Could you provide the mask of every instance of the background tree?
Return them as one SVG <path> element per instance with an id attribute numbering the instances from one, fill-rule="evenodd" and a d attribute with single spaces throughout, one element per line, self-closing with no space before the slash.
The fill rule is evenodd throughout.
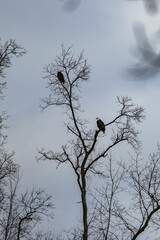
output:
<path id="1" fill-rule="evenodd" d="M 6 72 L 5 72 L 7 68 L 11 67 L 12 63 L 12 61 L 11 61 L 13 57 L 17 57 L 18 58 L 26 54 L 26 50 L 21 46 L 16 43 L 16 41 L 11 39 L 3 44 L 2 42 L 1 44 L 1 38 L 0 40 L 0 98 L 3 99 L 3 91 L 6 87 L 7 83 L 5 79 L 6 77 Z M 0 145 L 4 145 L 3 144 L 6 138 L 6 134 L 5 136 L 2 131 L 5 126 L 6 128 L 5 121 L 7 117 L 5 111 L 0 110 L 2 111 L 0 114 Z"/>
<path id="2" fill-rule="evenodd" d="M 0 190 L 0 204 L 1 208 L 0 212 L 2 210 L 5 197 L 5 192 L 6 194 L 5 188 L 7 184 L 6 182 L 10 179 L 14 179 L 16 172 L 17 174 L 18 167 L 13 161 L 12 159 L 14 154 L 13 152 L 9 154 L 5 151 L 4 146 L 7 136 L 3 134 L 3 130 L 6 126 L 5 121 L 7 117 L 5 111 L 1 112 L 0 121 Z M 11 60 L 14 56 L 17 57 L 23 56 L 26 52 L 24 48 L 17 44 L 15 40 L 10 39 L 10 40 L 4 43 L 4 44 L 0 43 L 0 91 L 1 101 L 3 98 L 3 91 L 6 87 L 7 82 L 4 80 L 6 76 L 6 74 L 5 70 L 10 67 L 12 63 Z"/>
<path id="3" fill-rule="evenodd" d="M 159 236 L 160 207 L 160 148 L 158 144 L 157 152 L 151 154 L 148 160 L 143 159 L 139 151 L 133 158 L 133 155 L 128 163 L 119 163 L 116 168 L 114 164 L 113 157 L 110 156 L 109 161 L 109 165 L 106 169 L 106 175 L 105 175 L 103 187 L 97 190 L 97 194 L 94 197 L 94 202 L 93 206 L 94 212 L 94 220 L 92 228 L 93 230 L 93 239 L 102 239 L 125 240 L 129 239 L 132 240 L 141 239 L 140 237 L 145 232 L 145 239 L 159 239 L 155 236 Z"/>
<path id="4" fill-rule="evenodd" d="M 10 67 L 11 67 L 12 63 L 11 61 L 13 57 L 17 57 L 18 58 L 26 54 L 26 50 L 20 45 L 17 44 L 15 40 L 10 39 L 9 41 L 6 41 L 3 45 L 0 41 L 0 94 L 2 94 L 3 90 L 6 86 L 6 81 L 4 80 L 6 76 L 6 74 L 5 70 Z M 1 38 L 0 40 L 1 42 Z"/>
<path id="5" fill-rule="evenodd" d="M 5 184 L 5 193 L 2 206 L 0 210 L 1 210 L 0 219 L 0 230 L 1 238 L 5 240 L 9 240 L 32 239 L 37 239 L 37 234 L 42 237 L 40 238 L 45 240 L 48 233 L 45 234 L 41 232 L 36 232 L 37 225 L 43 221 L 44 217 L 51 218 L 53 218 L 53 214 L 50 210 L 53 208 L 53 204 L 51 200 L 51 196 L 46 195 L 44 190 L 40 189 L 36 189 L 34 188 L 30 191 L 27 190 L 24 194 L 19 195 L 18 193 L 19 177 L 17 172 L 14 179 L 8 179 L 7 184 Z"/>
<path id="6" fill-rule="evenodd" d="M 42 230 L 37 230 L 37 225 L 43 221 L 44 217 L 49 218 L 53 218 L 53 204 L 51 200 L 51 196 L 47 195 L 43 189 L 39 189 L 33 188 L 31 191 L 27 190 L 24 194 L 20 194 L 18 189 L 20 180 L 20 167 L 13 160 L 14 152 L 10 153 L 6 152 L 5 147 L 5 140 L 7 136 L 3 134 L 3 130 L 5 126 L 5 121 L 7 117 L 4 111 L 3 113 L 2 111 L 0 121 L 0 235 L 2 240 L 16 240 L 25 239 L 32 240 L 41 239 L 49 240 L 54 239 L 53 233 L 49 232 L 43 234 Z M 0 89 L 1 101 L 3 98 L 3 91 L 6 87 L 6 81 L 4 80 L 6 76 L 5 70 L 11 66 L 11 61 L 13 57 L 18 57 L 22 56 L 26 53 L 25 49 L 16 43 L 16 41 L 11 39 L 4 44 L 0 44 Z"/>
<path id="7" fill-rule="evenodd" d="M 76 176 L 79 189 L 81 194 L 81 198 L 83 217 L 82 221 L 83 225 L 82 233 L 75 237 L 75 233 L 73 239 L 80 239 L 87 240 L 91 233 L 91 229 L 90 225 L 94 216 L 88 210 L 87 192 L 89 188 L 88 182 L 88 178 L 94 175 L 103 176 L 103 172 L 101 165 L 107 157 L 111 149 L 113 149 L 117 145 L 125 141 L 135 149 L 139 149 L 140 143 L 138 137 L 139 132 L 136 130 L 134 125 L 142 121 L 144 117 L 144 109 L 135 105 L 129 97 L 117 97 L 117 100 L 119 107 L 116 117 L 105 124 L 106 127 L 111 129 L 111 134 L 103 135 L 106 139 L 105 146 L 100 151 L 98 142 L 102 138 L 101 129 L 90 130 L 88 119 L 83 119 L 83 113 L 80 102 L 80 95 L 81 83 L 85 82 L 89 79 L 90 67 L 87 63 L 87 61 L 84 57 L 83 52 L 76 58 L 71 51 L 71 47 L 66 48 L 62 45 L 62 53 L 56 58 L 55 62 L 48 65 L 45 70 L 48 87 L 50 91 L 49 97 L 42 99 L 42 109 L 52 106 L 64 107 L 63 108 L 69 120 L 66 124 L 67 131 L 71 134 L 72 138 L 66 145 L 63 145 L 60 152 L 55 152 L 51 150 L 47 151 L 43 149 L 39 151 L 39 155 L 38 159 L 45 160 L 54 160 L 59 165 L 67 162 L 72 168 Z M 57 77 L 57 71 L 61 71 L 64 77 L 65 81 L 64 83 L 60 82 Z"/>

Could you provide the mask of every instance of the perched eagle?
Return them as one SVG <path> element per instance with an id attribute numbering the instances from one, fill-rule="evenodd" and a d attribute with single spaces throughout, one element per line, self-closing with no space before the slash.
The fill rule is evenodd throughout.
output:
<path id="1" fill-rule="evenodd" d="M 63 76 L 62 72 L 58 71 L 57 73 L 57 77 L 62 84 L 64 84 L 65 80 L 64 79 L 64 74 Z"/>
<path id="2" fill-rule="evenodd" d="M 105 127 L 104 123 L 101 119 L 97 117 L 96 119 L 97 123 L 97 126 L 99 129 L 100 130 L 104 133 L 105 133 Z"/>

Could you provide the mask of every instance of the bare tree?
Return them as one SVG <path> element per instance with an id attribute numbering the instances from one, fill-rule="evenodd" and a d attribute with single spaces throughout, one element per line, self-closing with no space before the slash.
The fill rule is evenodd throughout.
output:
<path id="1" fill-rule="evenodd" d="M 0 93 L 2 96 L 3 90 L 6 86 L 6 81 L 4 79 L 6 76 L 5 70 L 11 66 L 12 64 L 11 60 L 12 60 L 13 57 L 20 57 L 26 54 L 26 50 L 21 46 L 17 44 L 15 40 L 10 39 L 10 40 L 5 42 L 4 44 L 0 43 L 0 79 Z M 0 40 L 1 42 L 1 38 Z"/>
<path id="2" fill-rule="evenodd" d="M 13 240 L 28 239 L 28 240 L 36 238 L 37 234 L 35 230 L 44 219 L 53 219 L 53 205 L 52 201 L 51 196 L 47 195 L 43 189 L 38 189 L 34 188 L 30 191 L 28 190 L 23 194 L 19 194 L 19 187 L 20 179 L 19 174 L 20 168 L 13 160 L 14 153 L 10 154 L 6 153 L 2 147 L 0 149 L 0 235 L 2 240 Z M 49 236 L 49 232 L 45 234 L 40 231 L 37 236 L 41 236 L 41 239 L 47 239 L 46 237 L 48 236 L 48 240 L 55 239 L 51 237 L 51 232 Z"/>
<path id="3" fill-rule="evenodd" d="M 92 203 L 92 209 L 94 209 L 93 221 L 91 223 L 92 235 L 92 239 L 101 239 L 105 240 L 110 239 L 120 239 L 116 236 L 119 236 L 119 226 L 115 220 L 116 220 L 115 215 L 116 209 L 115 211 L 116 206 L 119 206 L 119 199 L 122 195 L 122 199 L 123 197 L 122 193 L 124 193 L 125 186 L 122 184 L 124 179 L 125 173 L 125 172 L 121 165 L 117 165 L 111 153 L 107 156 L 108 162 L 107 160 L 107 164 L 104 165 L 105 172 L 103 178 L 103 183 L 98 188 L 97 187 L 93 193 L 91 193 L 93 198 Z"/>
<path id="4" fill-rule="evenodd" d="M 95 211 L 95 216 L 93 226 L 94 231 L 92 239 L 115 240 L 139 240 L 142 234 L 145 232 L 147 238 L 156 240 L 159 235 L 160 207 L 160 147 L 159 144 L 157 152 L 150 155 L 149 160 L 145 161 L 139 152 L 134 157 L 132 156 L 128 164 L 120 163 L 117 168 L 113 165 L 113 158 L 110 159 L 110 165 L 107 169 L 109 174 L 106 174 L 104 185 L 101 189 L 98 190 L 98 197 L 94 196 L 94 202 L 93 207 Z"/>
<path id="5" fill-rule="evenodd" d="M 138 154 L 136 158 L 133 158 L 132 163 L 128 166 L 124 168 L 126 172 L 126 179 L 129 185 L 129 187 L 133 189 L 132 207 L 131 211 L 134 207 L 134 211 L 131 215 L 129 210 L 127 215 L 130 216 L 130 221 L 128 221 L 128 225 L 126 226 L 126 230 L 131 234 L 131 240 L 139 239 L 140 234 L 144 232 L 149 227 L 154 230 L 159 228 L 160 212 L 160 154 L 160 146 L 158 145 L 157 152 L 150 155 L 149 160 L 145 163 L 143 163 Z M 123 218 L 123 211 L 120 216 L 123 222 L 124 216 Z"/>
<path id="6" fill-rule="evenodd" d="M 19 174 L 18 170 L 13 180 L 10 177 L 5 185 L 5 193 L 3 201 L 3 205 L 1 206 L 0 213 L 1 211 L 0 218 L 0 229 L 1 239 L 6 240 L 11 240 L 30 239 L 34 236 L 34 231 L 33 231 L 36 227 L 38 223 L 42 222 L 43 217 L 51 218 L 54 216 L 50 210 L 54 207 L 51 201 L 51 196 L 46 195 L 44 190 L 38 189 L 37 191 L 34 187 L 31 191 L 27 191 L 19 196 L 18 191 L 19 179 L 20 181 Z"/>
<path id="7" fill-rule="evenodd" d="M 13 158 L 14 152 L 10 153 L 10 154 L 5 151 L 4 147 L 5 141 L 7 137 L 3 132 L 4 128 L 7 128 L 5 121 L 8 118 L 4 110 L 0 115 L 0 213 L 3 207 L 6 190 L 5 191 L 6 185 L 8 180 L 14 179 L 15 175 L 16 173 L 17 175 L 18 166 L 13 162 Z M 11 61 L 14 56 L 17 57 L 23 56 L 26 52 L 24 48 L 17 44 L 15 40 L 10 39 L 10 40 L 4 43 L 4 44 L 0 43 L 0 91 L 1 101 L 4 88 L 6 88 L 6 81 L 4 80 L 6 76 L 5 70 L 11 66 L 12 62 L 13 61 Z"/>
<path id="8" fill-rule="evenodd" d="M 5 79 L 6 77 L 6 73 L 5 71 L 12 65 L 12 61 L 13 57 L 17 57 L 18 58 L 26 54 L 26 50 L 21 46 L 16 43 L 16 41 L 11 39 L 3 44 L 1 42 L 1 38 L 0 40 L 0 98 L 3 99 L 3 91 L 6 87 L 7 83 Z M 3 134 L 3 129 L 6 128 L 5 121 L 7 118 L 6 112 L 4 111 L 3 110 L 0 114 L 0 147 L 4 144 L 7 137 L 7 136 Z"/>
<path id="9" fill-rule="evenodd" d="M 129 97 L 117 97 L 117 100 L 119 107 L 116 117 L 105 124 L 106 127 L 111 129 L 111 135 L 109 136 L 104 135 L 108 141 L 102 150 L 99 149 L 98 141 L 102 137 L 101 133 L 101 129 L 97 130 L 90 129 L 88 120 L 82 118 L 82 110 L 80 102 L 80 96 L 81 84 L 89 79 L 90 67 L 87 63 L 87 61 L 84 57 L 83 52 L 77 57 L 75 57 L 71 50 L 71 47 L 66 48 L 62 45 L 62 51 L 60 55 L 58 55 L 54 63 L 49 64 L 45 69 L 45 77 L 48 81 L 48 87 L 50 91 L 49 97 L 42 99 L 42 109 L 54 106 L 62 107 L 68 117 L 69 121 L 65 126 L 72 137 L 68 144 L 62 146 L 61 152 L 55 152 L 51 150 L 47 151 L 43 149 L 39 151 L 38 159 L 45 160 L 53 160 L 59 165 L 67 162 L 72 168 L 77 178 L 78 185 L 81 195 L 81 199 L 83 215 L 83 228 L 82 239 L 87 240 L 89 236 L 89 226 L 90 222 L 88 210 L 87 194 L 88 184 L 88 177 L 94 174 L 101 176 L 104 174 L 98 166 L 107 156 L 110 150 L 120 143 L 125 141 L 135 149 L 139 147 L 140 143 L 138 140 L 138 135 L 139 133 L 135 128 L 134 124 L 141 122 L 144 117 L 144 108 L 135 105 Z M 61 71 L 64 77 L 64 81 L 62 82 L 57 79 L 57 71 Z"/>
<path id="10" fill-rule="evenodd" d="M 48 219 L 53 218 L 53 204 L 51 200 L 51 196 L 47 195 L 43 189 L 38 189 L 34 188 L 30 191 L 27 190 L 24 194 L 19 194 L 20 167 L 13 160 L 14 152 L 9 154 L 5 149 L 5 141 L 7 136 L 3 134 L 3 128 L 6 128 L 5 121 L 7 117 L 5 112 L 2 112 L 0 118 L 0 236 L 1 240 L 17 240 L 24 239 L 28 240 L 35 239 L 53 240 L 52 233 L 48 231 L 45 235 L 42 231 L 36 231 L 36 229 L 41 222 L 42 222 L 44 218 Z M 10 39 L 12 40 L 7 41 L 4 45 L 0 44 L 0 95 L 2 100 L 3 91 L 6 86 L 6 82 L 4 79 L 6 76 L 5 70 L 11 66 L 12 61 L 12 57 L 19 57 L 25 54 L 26 50 L 22 47 L 15 42 L 17 41 Z"/>

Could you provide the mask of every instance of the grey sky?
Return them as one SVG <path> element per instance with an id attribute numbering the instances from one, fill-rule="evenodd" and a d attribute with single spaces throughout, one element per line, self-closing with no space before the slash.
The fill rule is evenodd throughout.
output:
<path id="1" fill-rule="evenodd" d="M 133 98 L 133 102 L 143 106 L 146 110 L 146 120 L 141 126 L 142 131 L 141 138 L 144 142 L 143 148 L 147 154 L 155 150 L 160 134 L 159 124 L 160 120 L 159 105 L 160 96 L 159 91 L 160 84 L 159 79 L 159 75 L 145 82 L 132 81 L 126 76 L 125 71 L 126 67 L 134 61 L 134 56 L 132 56 L 132 49 L 135 44 L 135 41 L 132 28 L 135 22 L 139 21 L 144 23 L 150 39 L 159 28 L 160 21 L 160 13 L 150 17 L 145 11 L 142 1 L 108 0 L 95 1 L 91 0 L 81 0 L 77 8 L 73 11 L 68 12 L 64 10 L 64 5 L 65 1 L 51 0 L 0 0 L 0 36 L 3 42 L 11 38 L 16 39 L 17 43 L 25 47 L 27 51 L 27 55 L 17 60 L 13 61 L 13 66 L 7 72 L 8 89 L 5 93 L 6 97 L 2 105 L 2 109 L 7 111 L 10 116 L 7 122 L 9 129 L 7 130 L 8 138 L 8 149 L 16 151 L 15 159 L 22 167 L 23 175 L 22 180 L 23 188 L 34 185 L 47 188 L 48 193 L 53 194 L 54 201 L 57 208 L 55 212 L 55 226 L 69 227 L 79 215 L 79 205 L 75 202 L 79 202 L 79 194 L 73 181 L 72 170 L 67 168 L 61 168 L 57 170 L 52 162 L 36 162 L 37 148 L 45 147 L 47 149 L 59 149 L 62 143 L 67 142 L 67 137 L 63 123 L 65 118 L 60 109 L 49 108 L 42 113 L 39 107 L 40 103 L 40 98 L 47 96 L 48 92 L 45 88 L 46 83 L 43 77 L 43 67 L 55 59 L 56 55 L 60 52 L 62 42 L 66 47 L 74 44 L 73 49 L 75 55 L 80 53 L 84 48 L 84 54 L 91 66 L 91 77 L 88 83 L 83 84 L 82 99 L 83 108 L 86 110 L 84 116 L 90 120 L 91 128 L 96 128 L 95 117 L 100 116 L 106 122 L 111 120 L 115 113 L 116 107 L 116 96 L 125 94 Z M 63 218 L 64 211 L 68 219 Z"/>

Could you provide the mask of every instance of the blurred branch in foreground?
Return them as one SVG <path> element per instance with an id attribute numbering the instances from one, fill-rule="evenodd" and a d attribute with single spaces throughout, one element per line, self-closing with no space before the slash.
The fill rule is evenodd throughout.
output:
<path id="1" fill-rule="evenodd" d="M 146 80 L 155 76 L 160 73 L 160 53 L 158 52 L 156 52 L 155 47 L 148 38 L 145 27 L 142 23 L 137 23 L 139 24 L 135 24 L 135 26 L 133 28 L 134 33 L 136 42 L 136 48 L 135 48 L 133 53 L 136 58 L 136 63 L 132 64 L 132 66 L 127 69 L 130 75 L 136 78 L 138 79 L 136 80 Z"/>
<path id="2" fill-rule="evenodd" d="M 156 15 L 154 14 L 158 14 L 159 10 L 159 0 L 142 0 L 144 4 L 144 6 L 146 13 L 150 15 L 151 16 Z M 130 1 L 140 1 L 138 0 L 127 0 Z"/>
<path id="3" fill-rule="evenodd" d="M 76 10 L 78 7 L 81 1 L 82 0 L 61 0 L 59 1 L 63 2 L 63 10 L 66 12 L 70 13 Z"/>

